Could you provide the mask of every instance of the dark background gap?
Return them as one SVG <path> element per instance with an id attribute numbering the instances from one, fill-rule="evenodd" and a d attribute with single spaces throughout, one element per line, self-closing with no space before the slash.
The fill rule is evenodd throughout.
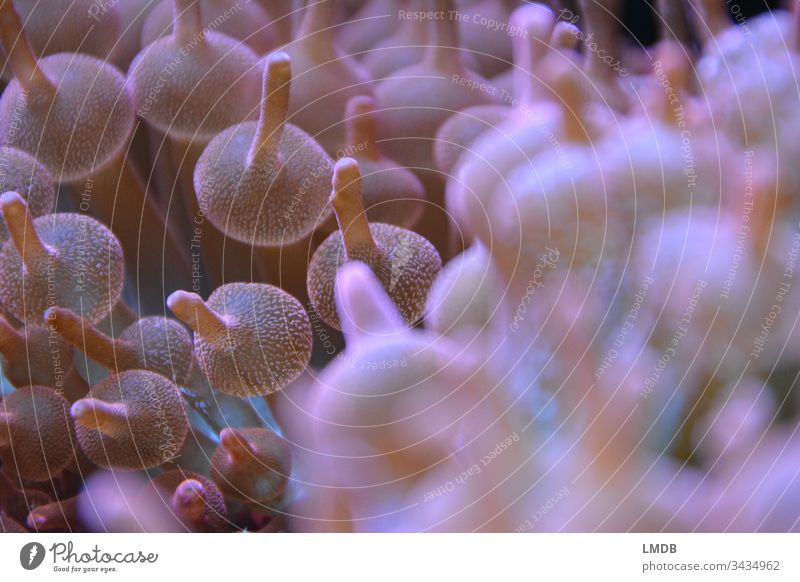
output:
<path id="1" fill-rule="evenodd" d="M 628 34 L 636 38 L 647 47 L 657 41 L 658 32 L 653 10 L 656 0 L 626 0 L 623 15 L 623 23 L 629 30 Z M 770 9 L 774 9 L 780 5 L 779 0 L 729 0 L 727 4 L 729 9 L 741 10 L 741 14 L 747 17 L 755 15 Z M 672 0 L 678 2 L 683 0 Z"/>

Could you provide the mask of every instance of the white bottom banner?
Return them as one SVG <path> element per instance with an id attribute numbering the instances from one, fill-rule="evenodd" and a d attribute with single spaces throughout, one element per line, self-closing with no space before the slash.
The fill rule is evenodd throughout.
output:
<path id="1" fill-rule="evenodd" d="M 88 578 L 115 581 L 153 579 L 228 582 L 248 579 L 279 580 L 371 581 L 446 580 L 468 581 L 507 580 L 800 580 L 800 536 L 779 534 L 428 534 L 354 534 L 350 535 L 300 534 L 243 535 L 119 534 L 46 535 L 0 534 L 0 570 L 3 580 L 76 580 Z"/>

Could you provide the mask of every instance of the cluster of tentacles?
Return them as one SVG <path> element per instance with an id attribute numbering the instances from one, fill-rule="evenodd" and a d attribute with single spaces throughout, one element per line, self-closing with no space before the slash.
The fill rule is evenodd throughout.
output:
<path id="1" fill-rule="evenodd" d="M 76 0 L 62 12 L 34 0 L 0 0 L 3 92 L 0 101 L 0 380 L 0 528 L 5 531 L 455 531 L 800 530 L 797 371 L 800 365 L 798 168 L 800 9 L 770 12 L 734 22 L 722 0 L 656 2 L 661 41 L 637 47 L 622 36 L 622 0 L 529 3 L 510 0 L 263 0 L 129 0 L 107 3 Z"/>

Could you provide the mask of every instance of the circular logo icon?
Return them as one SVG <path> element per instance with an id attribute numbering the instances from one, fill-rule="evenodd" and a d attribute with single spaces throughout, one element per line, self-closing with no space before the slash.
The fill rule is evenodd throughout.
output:
<path id="1" fill-rule="evenodd" d="M 27 570 L 33 570 L 41 565 L 45 557 L 45 549 L 43 545 L 37 542 L 30 542 L 23 546 L 20 552 L 20 562 L 23 568 Z"/>

